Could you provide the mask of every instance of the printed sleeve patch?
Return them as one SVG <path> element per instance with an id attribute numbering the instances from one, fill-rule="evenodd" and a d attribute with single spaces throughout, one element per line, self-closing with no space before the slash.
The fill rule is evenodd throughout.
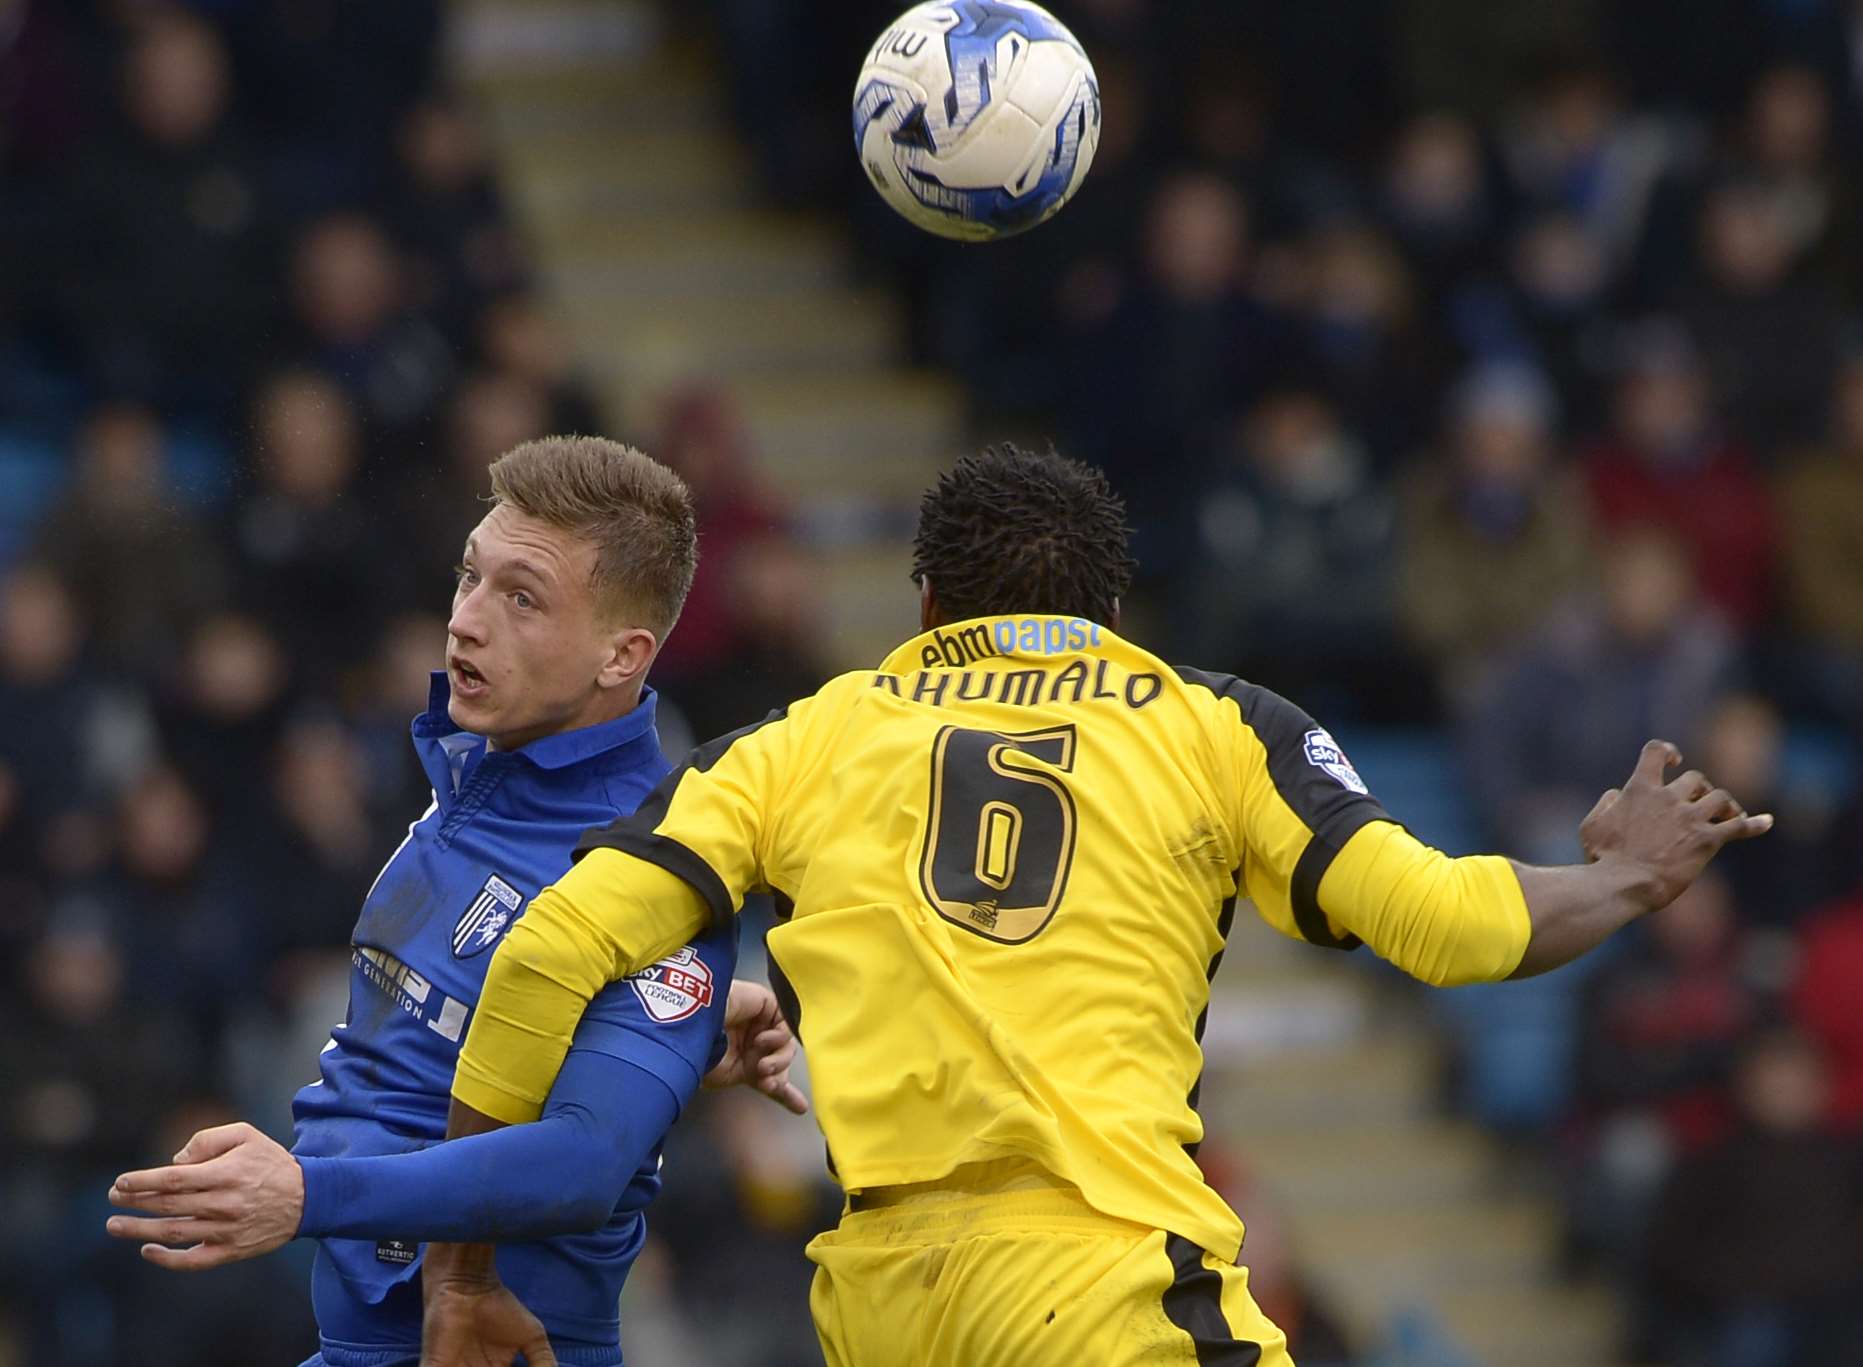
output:
<path id="1" fill-rule="evenodd" d="M 1322 728 L 1316 727 L 1306 732 L 1304 739 L 1304 752 L 1309 763 L 1326 773 L 1345 788 L 1361 795 L 1368 795 L 1369 790 L 1351 762 L 1329 732 Z"/>
<path id="2" fill-rule="evenodd" d="M 708 1006 L 714 1000 L 714 977 L 712 969 L 688 946 L 627 979 L 649 1017 L 658 1023 L 665 1024 L 686 1019 Z"/>

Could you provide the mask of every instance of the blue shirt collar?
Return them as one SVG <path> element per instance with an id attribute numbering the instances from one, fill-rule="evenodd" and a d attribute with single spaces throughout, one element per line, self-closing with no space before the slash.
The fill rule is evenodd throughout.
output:
<path id="1" fill-rule="evenodd" d="M 645 735 L 654 735 L 657 694 L 651 686 L 644 686 L 639 702 L 630 712 L 612 720 L 543 737 L 512 752 L 544 770 L 559 770 L 618 748 Z M 464 731 L 449 716 L 450 685 L 446 671 L 434 671 L 431 676 L 428 709 L 413 720 L 412 733 L 416 741 L 440 739 Z"/>

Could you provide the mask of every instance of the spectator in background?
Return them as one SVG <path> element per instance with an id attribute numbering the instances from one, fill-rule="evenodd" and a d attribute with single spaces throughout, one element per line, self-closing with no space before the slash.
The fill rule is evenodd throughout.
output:
<path id="1" fill-rule="evenodd" d="M 671 695 L 695 737 L 702 741 L 737 730 L 818 689 L 833 671 L 825 664 L 821 641 L 817 570 L 797 544 L 776 533 L 738 542 L 728 555 L 729 581 L 725 589 L 729 615 L 729 638 L 716 663 L 704 673 L 686 676 Z"/>
<path id="2" fill-rule="evenodd" d="M 680 620 L 656 662 L 657 679 L 677 702 L 690 684 L 703 687 L 706 678 L 729 666 L 735 620 L 731 594 L 740 574 L 736 558 L 741 547 L 777 532 L 783 518 L 770 493 L 757 484 L 742 414 L 723 393 L 695 389 L 671 397 L 651 454 L 685 480 L 695 502 L 701 561 Z M 694 727 L 702 739 L 710 734 Z"/>
<path id="3" fill-rule="evenodd" d="M 1466 291 L 1454 312 L 1466 342 L 1481 353 L 1524 353 L 1534 358 L 1556 385 L 1573 428 L 1587 428 L 1603 417 L 1608 326 L 1602 312 L 1609 301 L 1608 263 L 1601 247 L 1573 214 L 1551 210 L 1526 220 L 1508 243 L 1506 287 L 1497 301 L 1501 317 L 1493 318 L 1483 290 Z"/>
<path id="4" fill-rule="evenodd" d="M 1192 172 L 1172 175 L 1157 189 L 1146 214 L 1140 270 L 1106 314 L 1086 321 L 1073 337 L 1074 360 L 1068 371 L 1074 387 L 1063 410 L 1071 421 L 1069 450 L 1100 465 L 1126 500 L 1142 574 L 1156 584 L 1183 567 L 1198 468 L 1234 412 L 1261 393 L 1286 339 L 1282 324 L 1246 291 L 1250 251 L 1248 203 L 1232 185 L 1216 176 Z"/>
<path id="5" fill-rule="evenodd" d="M 599 403 L 578 371 L 570 341 L 538 295 L 513 290 L 487 304 L 478 320 L 477 343 L 487 365 L 497 372 L 524 380 L 547 393 L 550 413 L 546 426 L 549 432 L 567 434 L 595 434 L 604 429 Z"/>
<path id="6" fill-rule="evenodd" d="M 295 217 L 311 216 L 363 201 L 391 171 L 389 136 L 404 109 L 433 87 L 442 47 L 443 0 L 319 0 L 318 4 L 294 0 L 212 0 L 211 7 L 222 14 L 246 80 L 243 102 L 266 135 L 278 189 Z"/>
<path id="7" fill-rule="evenodd" d="M 1648 1271 L 1666 1322 L 1669 1367 L 1850 1367 L 1863 1351 L 1863 1259 L 1857 1236 L 1863 1216 L 1863 1173 L 1855 1146 L 1835 1136 L 1823 1122 L 1829 1080 L 1816 1047 L 1794 1032 L 1770 1032 L 1755 1039 L 1741 1058 L 1735 1089 L 1740 1126 L 1729 1138 L 1681 1161 L 1663 1194 L 1650 1241 Z"/>
<path id="8" fill-rule="evenodd" d="M 1790 1000 L 1797 1023 L 1822 1047 L 1829 1070 L 1828 1117 L 1834 1127 L 1854 1137 L 1863 1137 L 1863 1011 L 1858 1010 L 1858 984 L 1863 982 L 1863 888 L 1858 888 L 1808 921 L 1801 935 L 1798 976 Z"/>
<path id="9" fill-rule="evenodd" d="M 1797 637 L 1793 651 L 1797 691 L 1808 696 L 1799 699 L 1863 732 L 1863 525 L 1863 355 L 1852 355 L 1839 374 L 1826 443 L 1822 449 L 1803 452 L 1786 466 L 1780 485 L 1781 509 L 1789 533 L 1782 541 L 1785 599 Z"/>
<path id="10" fill-rule="evenodd" d="M 1794 260 L 1809 265 L 1823 285 L 1836 288 L 1839 297 L 1855 303 L 1859 264 L 1857 243 L 1863 228 L 1863 201 L 1832 137 L 1832 95 L 1824 77 L 1812 67 L 1788 61 L 1770 66 L 1753 82 L 1734 162 L 1746 182 L 1772 202 Z"/>
<path id="11" fill-rule="evenodd" d="M 173 1015 L 160 1005 L 136 1000 L 127 990 L 132 966 L 104 918 L 74 906 L 57 918 L 27 956 L 18 992 L 9 993 L 2 1012 L 8 1047 L 0 1057 L 0 1080 L 10 1101 L 0 1135 L 0 1185 L 9 1208 L 11 1236 L 0 1256 L 0 1280 L 23 1290 L 33 1359 L 92 1367 L 135 1357 L 129 1344 L 116 1341 L 99 1285 L 123 1295 L 131 1271 L 98 1240 L 100 1195 L 123 1165 L 142 1161 L 165 1113 L 199 1087 L 203 1057 Z"/>
<path id="12" fill-rule="evenodd" d="M 1633 1272 L 1658 1192 L 1677 1155 L 1720 1137 L 1729 1120 L 1725 1093 L 1736 1051 L 1762 1016 L 1766 1002 L 1744 959 L 1733 891 L 1724 879 L 1712 871 L 1667 909 L 1643 921 L 1624 949 L 1585 985 L 1577 1102 L 1586 1135 L 1573 1214 L 1583 1243 L 1605 1254 L 1617 1273 Z"/>
<path id="13" fill-rule="evenodd" d="M 1717 861 L 1718 873 L 1730 883 L 1744 925 L 1789 932 L 1812 907 L 1838 892 L 1831 848 L 1836 823 L 1829 803 L 1803 799 L 1786 787 L 1784 770 L 1785 720 L 1771 700 L 1754 693 L 1734 693 L 1719 700 L 1705 720 L 1702 731 L 1690 747 L 1690 759 L 1724 786 L 1747 810 L 1777 813 L 1779 841 L 1766 850 L 1729 851 L 1737 857 Z"/>
<path id="14" fill-rule="evenodd" d="M 147 673 L 166 667 L 177 640 L 188 625 L 222 602 L 227 590 L 225 569 L 213 541 L 180 504 L 164 479 L 162 427 L 152 412 L 142 406 L 117 404 L 95 409 L 77 436 L 75 481 L 41 525 L 37 553 L 70 584 L 92 629 L 99 662 L 120 672 Z"/>
<path id="15" fill-rule="evenodd" d="M 1189 577 L 1171 605 L 1184 614 L 1177 624 L 1177 650 L 1306 698 L 1316 710 L 1338 717 L 1393 682 L 1386 674 L 1391 660 L 1394 511 L 1391 494 L 1372 474 L 1366 453 L 1324 397 L 1307 390 L 1287 390 L 1267 397 L 1239 424 L 1229 465 L 1214 472 L 1198 498 L 1195 578 Z"/>
<path id="16" fill-rule="evenodd" d="M 1418 275 L 1419 292 L 1426 298 L 1444 297 L 1468 277 L 1486 273 L 1496 264 L 1493 255 L 1500 215 L 1495 191 L 1489 180 L 1479 133 L 1468 120 L 1454 113 L 1433 112 L 1411 119 L 1399 131 L 1382 174 L 1381 197 L 1383 216 Z"/>
<path id="17" fill-rule="evenodd" d="M 253 468 L 257 487 L 235 508 L 227 534 L 228 553 L 236 568 L 242 606 L 276 633 L 292 661 L 312 671 L 316 686 L 327 692 L 339 684 L 342 671 L 359 663 L 376 627 L 411 594 L 397 537 L 373 500 L 359 496 L 357 481 L 361 459 L 361 432 L 355 411 L 344 391 L 327 376 L 311 371 L 287 371 L 271 377 L 254 403 Z"/>
<path id="18" fill-rule="evenodd" d="M 1688 340 L 1665 328 L 1653 328 L 1632 339 L 1628 365 L 1616 392 L 1614 429 L 1587 452 L 1592 503 L 1599 522 L 1607 532 L 1645 524 L 1670 529 L 1688 550 L 1703 595 L 1741 629 L 1759 625 L 1770 608 L 1775 534 L 1769 493 L 1750 468 L 1745 451 L 1717 429 L 1712 415 L 1710 380 Z"/>
<path id="19" fill-rule="evenodd" d="M 76 336 L 90 359 L 90 374 L 102 390 L 156 401 L 169 411 L 181 406 L 224 416 L 242 385 L 269 321 L 268 261 L 271 229 L 260 162 L 231 112 L 232 76 L 223 42 L 210 24 L 180 8 L 154 7 L 136 17 L 121 68 L 122 128 L 84 152 L 71 177 L 69 226 L 61 243 Z"/>
<path id="20" fill-rule="evenodd" d="M 1839 318 L 1827 285 L 1794 271 L 1800 248 L 1794 241 L 1790 202 L 1760 185 L 1735 180 L 1714 188 L 1705 200 L 1700 219 L 1701 276 L 1683 296 L 1680 313 L 1699 346 L 1712 386 L 1735 430 L 1758 450 L 1770 456 L 1781 444 L 1801 443 L 1817 435 L 1824 421 L 1837 354 Z"/>
<path id="21" fill-rule="evenodd" d="M 1398 584 L 1400 617 L 1414 651 L 1429 661 L 1447 693 L 1459 693 L 1552 603 L 1565 599 L 1584 585 L 1589 550 L 1586 503 L 1575 477 L 1559 465 L 1553 445 L 1554 396 L 1540 374 L 1523 366 L 1494 364 L 1471 373 L 1458 388 L 1449 405 L 1445 459 L 1416 468 L 1405 489 Z"/>
<path id="22" fill-rule="evenodd" d="M 395 829 L 371 803 L 362 747 L 346 728 L 333 719 L 297 721 L 279 738 L 270 767 L 269 805 L 275 837 L 265 843 L 270 894 L 261 929 L 273 969 L 269 988 L 282 1005 L 293 998 L 297 980 L 315 969 L 320 958 L 335 959 L 339 973 L 349 959 L 344 949 L 355 923 L 355 911 L 393 848 L 379 837 Z"/>
<path id="23" fill-rule="evenodd" d="M 1600 248 L 1614 275 L 1623 266 L 1640 237 L 1654 187 L 1673 153 L 1660 122 L 1627 112 L 1618 86 L 1599 64 L 1583 60 L 1554 62 L 1531 87 L 1526 98 L 1501 130 L 1500 158 L 1514 194 L 1530 209 L 1560 211 L 1577 219 Z"/>
<path id="24" fill-rule="evenodd" d="M 76 877 L 93 871 L 108 855 L 108 826 L 102 810 L 148 759 L 147 721 L 137 699 L 109 686 L 86 658 L 88 633 L 67 585 L 44 566 L 21 565 L 0 581 L 0 760 L 38 866 L 54 877 Z"/>
<path id="25" fill-rule="evenodd" d="M 156 765 L 126 792 L 115 810 L 116 854 L 103 876 L 72 892 L 73 903 L 105 912 L 136 971 L 128 992 L 135 1002 L 152 1010 L 180 1010 L 202 1058 L 217 1058 L 230 1024 L 242 1010 L 265 1000 L 263 949 L 267 928 L 262 910 L 271 902 L 270 851 L 213 842 L 213 816 L 201 798 L 173 768 Z"/>
<path id="26" fill-rule="evenodd" d="M 1472 792 L 1498 848 L 1535 863 L 1563 862 L 1573 856 L 1572 834 L 1599 792 L 1616 784 L 1621 755 L 1651 736 L 1695 736 L 1733 666 L 1733 642 L 1723 623 L 1701 602 L 1685 551 L 1672 537 L 1654 528 L 1620 534 L 1600 554 L 1597 593 L 1559 609 L 1530 643 L 1499 667 L 1461 711 L 1461 739 Z"/>
<path id="27" fill-rule="evenodd" d="M 479 503 L 488 465 L 507 449 L 551 432 L 550 395 L 534 381 L 504 371 L 479 371 L 467 376 L 452 396 L 443 425 L 444 463 L 437 469 L 426 464 L 403 472 L 396 489 L 394 523 L 411 556 L 410 587 L 419 595 L 449 581 L 461 555 L 466 537 L 483 513 Z"/>
<path id="28" fill-rule="evenodd" d="M 440 330 L 416 308 L 406 265 L 377 221 L 365 215 L 346 211 L 318 219 L 297 238 L 292 260 L 291 293 L 307 362 L 337 379 L 348 391 L 373 442 L 392 443 L 409 439 L 434 409 L 452 378 L 453 350 Z"/>
<path id="29" fill-rule="evenodd" d="M 454 336 L 468 335 L 471 320 L 489 299 L 522 283 L 526 265 L 523 252 L 491 173 L 491 163 L 482 132 L 461 100 L 435 94 L 414 105 L 403 118 L 395 141 L 401 174 L 395 177 L 385 218 L 409 261 L 412 297 Z"/>
<path id="30" fill-rule="evenodd" d="M 224 611 L 200 620 L 183 638 L 179 664 L 157 695 L 156 714 L 163 752 L 206 803 L 221 830 L 242 835 L 256 810 L 251 795 L 289 701 L 290 665 L 277 638 L 254 617 Z"/>
<path id="31" fill-rule="evenodd" d="M 1381 232 L 1365 224 L 1340 222 L 1310 235 L 1301 251 L 1303 285 L 1297 315 L 1300 356 L 1309 377 L 1329 395 L 1348 424 L 1365 440 L 1383 468 L 1398 453 L 1410 450 L 1423 433 L 1422 415 L 1433 397 L 1431 380 L 1442 368 L 1435 337 L 1420 315 L 1405 262 Z"/>

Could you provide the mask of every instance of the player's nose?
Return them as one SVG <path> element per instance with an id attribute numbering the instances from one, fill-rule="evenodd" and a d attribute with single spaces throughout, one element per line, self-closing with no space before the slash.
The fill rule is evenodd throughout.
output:
<path id="1" fill-rule="evenodd" d="M 447 628 L 450 636 L 457 640 L 483 645 L 486 639 L 484 614 L 481 605 L 482 592 L 478 587 L 463 593 L 456 598 Z"/>

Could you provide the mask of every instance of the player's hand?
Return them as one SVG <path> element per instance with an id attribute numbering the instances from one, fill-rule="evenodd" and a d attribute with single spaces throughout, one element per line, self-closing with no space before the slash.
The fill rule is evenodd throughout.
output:
<path id="1" fill-rule="evenodd" d="M 722 1060 L 702 1079 L 706 1088 L 720 1089 L 736 1085 L 749 1085 L 796 1115 L 806 1114 L 810 1106 L 805 1095 L 789 1079 L 788 1074 L 796 1053 L 796 1041 L 772 992 L 762 985 L 735 979 L 730 986 L 724 1025 L 727 1050 Z"/>
<path id="2" fill-rule="evenodd" d="M 495 1276 L 455 1276 L 430 1265 L 423 1270 L 424 1313 L 420 1367 L 508 1367 L 520 1352 L 529 1367 L 558 1367 L 542 1323 Z"/>
<path id="3" fill-rule="evenodd" d="M 282 1246 L 296 1236 L 302 1217 L 304 1190 L 302 1168 L 286 1149 L 249 1124 L 235 1123 L 198 1131 L 176 1155 L 172 1166 L 126 1173 L 116 1178 L 108 1194 L 111 1204 L 159 1216 L 113 1216 L 105 1223 L 108 1234 L 120 1239 L 145 1241 L 140 1251 L 144 1259 L 171 1270 L 196 1271 L 256 1257 Z"/>
<path id="4" fill-rule="evenodd" d="M 1737 800 L 1695 769 L 1665 783 L 1666 770 L 1681 762 L 1680 750 L 1666 741 L 1652 740 L 1645 745 L 1632 775 L 1622 788 L 1607 790 L 1580 825 L 1581 846 L 1591 863 L 1615 858 L 1633 863 L 1645 876 L 1638 885 L 1650 911 L 1668 905 L 1697 878 L 1716 852 L 1727 843 L 1764 834 L 1774 825 L 1771 814 L 1748 815 Z"/>

